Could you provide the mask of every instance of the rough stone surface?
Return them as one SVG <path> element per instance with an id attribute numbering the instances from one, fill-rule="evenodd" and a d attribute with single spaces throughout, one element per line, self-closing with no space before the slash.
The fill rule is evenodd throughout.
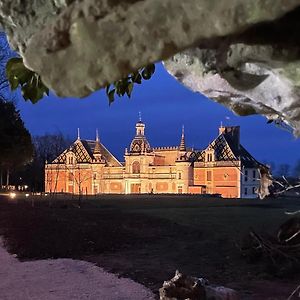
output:
<path id="1" fill-rule="evenodd" d="M 129 0 L 117 0 L 47 1 L 43 0 L 37 1 L 28 0 L 18 1 L 2 0 L 1 19 L 2 25 L 9 34 L 11 43 L 22 52 L 26 65 L 41 75 L 44 82 L 60 96 L 86 96 L 95 90 L 125 76 L 132 71 L 149 63 L 167 58 L 202 41 L 243 31 L 250 26 L 265 21 L 271 21 L 294 9 L 299 4 L 299 0 L 254 0 L 250 1 L 238 0 L 225 1 L 213 0 Z M 23 9 L 18 8 L 22 3 Z"/>
<path id="2" fill-rule="evenodd" d="M 228 45 L 224 44 L 220 44 L 218 48 L 212 48 L 208 49 L 198 48 L 191 49 L 176 55 L 165 62 L 165 67 L 170 73 L 187 87 L 194 91 L 202 93 L 208 97 L 226 106 L 239 115 L 261 114 L 272 120 L 282 120 L 294 129 L 294 135 L 300 136 L 300 63 L 299 48 L 294 46 L 289 48 L 284 48 L 272 45 L 234 43 Z"/>
<path id="3" fill-rule="evenodd" d="M 181 273 L 177 270 L 174 277 L 170 280 L 164 282 L 163 287 L 159 291 L 160 296 L 160 300 L 181 300 L 185 299 L 194 300 L 241 300 L 237 292 L 231 289 L 225 287 L 219 286 L 213 286 L 209 285 L 208 281 L 202 278 L 197 278 L 185 275 Z"/>
<path id="4" fill-rule="evenodd" d="M 9 38 L 10 45 L 16 50 L 21 53 L 25 50 L 29 39 L 33 35 L 41 30 L 57 15 L 72 1 L 68 0 L 30 0 L 26 1 L 20 0 L 9 1 L 0 1 L 0 28 L 6 31 Z"/>

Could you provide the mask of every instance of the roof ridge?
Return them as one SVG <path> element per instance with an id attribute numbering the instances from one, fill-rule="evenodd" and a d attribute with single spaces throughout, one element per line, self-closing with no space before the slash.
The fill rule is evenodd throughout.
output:
<path id="1" fill-rule="evenodd" d="M 100 144 L 104 149 L 104 150 L 108 152 L 119 165 L 122 166 L 121 162 L 105 147 L 101 142 L 99 142 Z"/>

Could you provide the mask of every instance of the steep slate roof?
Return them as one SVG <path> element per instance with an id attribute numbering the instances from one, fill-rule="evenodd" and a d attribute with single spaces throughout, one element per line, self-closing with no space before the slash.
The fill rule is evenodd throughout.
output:
<path id="1" fill-rule="evenodd" d="M 93 161 L 94 157 L 93 155 L 96 144 L 96 141 L 86 140 L 76 140 L 73 144 L 54 160 L 53 161 L 52 163 L 65 163 L 66 161 L 66 155 L 68 151 L 72 151 L 75 155 L 78 163 L 89 163 Z M 100 153 L 108 165 L 118 167 L 123 165 L 107 150 L 107 149 L 103 144 L 99 142 L 100 147 Z"/>
<path id="2" fill-rule="evenodd" d="M 100 152 L 103 157 L 108 164 L 108 165 L 113 166 L 122 166 L 122 165 L 113 155 L 101 142 L 99 142 L 100 148 Z M 95 149 L 96 143 L 96 141 L 86 140 L 82 140 L 83 144 L 91 156 L 92 158 Z"/>
<path id="3" fill-rule="evenodd" d="M 209 144 L 206 150 L 212 149 L 215 153 L 215 161 L 234 161 L 241 160 L 242 166 L 249 168 L 253 168 L 257 167 L 261 164 L 240 144 L 238 140 L 233 139 L 230 135 L 225 133 L 219 135 L 216 139 Z M 205 160 L 205 150 L 201 150 L 196 154 L 192 154 L 191 159 L 195 161 L 195 157 L 197 156 L 197 161 L 204 162 Z"/>

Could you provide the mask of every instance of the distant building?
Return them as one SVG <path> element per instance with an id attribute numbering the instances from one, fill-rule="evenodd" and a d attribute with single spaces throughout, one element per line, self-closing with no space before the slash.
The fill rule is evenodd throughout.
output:
<path id="1" fill-rule="evenodd" d="M 171 147 L 151 147 L 145 135 L 145 125 L 140 119 L 136 124 L 136 134 L 131 143 L 129 149 L 125 149 L 125 162 L 121 162 L 101 143 L 97 133 L 95 141 L 83 140 L 78 136 L 77 140 L 51 163 L 46 163 L 45 170 L 45 192 L 55 192 L 93 194 L 109 193 L 120 194 L 143 193 L 167 193 L 220 194 L 224 197 L 233 198 L 241 197 L 246 198 L 256 198 L 256 190 L 259 185 L 259 173 L 258 169 L 261 164 L 251 156 L 247 150 L 240 143 L 240 127 L 220 127 L 218 136 L 203 150 L 199 151 L 186 147 L 184 131 L 183 129 L 179 146 Z"/>

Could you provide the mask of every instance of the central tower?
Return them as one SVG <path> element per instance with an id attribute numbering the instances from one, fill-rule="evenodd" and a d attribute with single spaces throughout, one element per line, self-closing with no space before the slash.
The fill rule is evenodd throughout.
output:
<path id="1" fill-rule="evenodd" d="M 135 154 L 147 153 L 151 152 L 151 148 L 149 143 L 145 135 L 145 124 L 142 122 L 141 117 L 139 114 L 139 120 L 136 124 L 136 134 L 134 138 L 131 143 L 130 148 L 130 153 L 137 153 Z"/>

